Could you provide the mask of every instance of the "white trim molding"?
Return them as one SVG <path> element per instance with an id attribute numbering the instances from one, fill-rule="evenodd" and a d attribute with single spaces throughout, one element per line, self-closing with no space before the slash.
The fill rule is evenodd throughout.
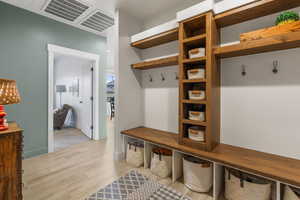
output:
<path id="1" fill-rule="evenodd" d="M 53 111 L 54 105 L 53 107 L 54 87 L 54 58 L 57 54 L 61 55 L 65 55 L 74 56 L 94 61 L 94 89 L 93 93 L 94 99 L 93 103 L 94 109 L 94 114 L 93 119 L 94 129 L 93 140 L 100 140 L 100 129 L 99 125 L 100 121 L 100 79 L 99 75 L 100 71 L 100 56 L 96 54 L 93 54 L 77 50 L 67 48 L 51 44 L 48 44 L 48 151 L 49 153 L 54 151 L 54 140 L 53 117 Z"/>

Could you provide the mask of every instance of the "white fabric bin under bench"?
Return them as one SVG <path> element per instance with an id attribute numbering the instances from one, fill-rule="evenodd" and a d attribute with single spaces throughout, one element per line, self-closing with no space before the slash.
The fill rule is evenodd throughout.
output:
<path id="1" fill-rule="evenodd" d="M 156 148 L 152 150 L 151 167 L 150 169 L 152 173 L 160 177 L 165 178 L 169 177 L 172 173 L 172 151 L 166 149 L 160 148 Z"/>
<path id="2" fill-rule="evenodd" d="M 289 186 L 285 186 L 284 195 L 284 196 L 283 200 L 300 200 L 300 189 L 292 188 Z"/>
<path id="3" fill-rule="evenodd" d="M 271 183 L 251 175 L 248 175 L 239 171 L 230 169 L 230 170 L 226 169 L 225 178 L 225 198 L 228 200 L 270 200 L 271 198 L 271 191 L 272 185 Z M 237 176 L 238 173 L 240 177 Z"/>
<path id="4" fill-rule="evenodd" d="M 184 181 L 184 183 L 187 187 L 193 191 L 198 192 L 209 192 L 213 184 L 213 173 L 212 164 L 208 162 L 189 156 L 186 156 L 183 160 Z"/>
<path id="5" fill-rule="evenodd" d="M 135 167 L 141 167 L 144 163 L 144 145 L 142 143 L 136 142 L 128 142 L 127 147 L 127 149 L 126 162 L 131 165 Z"/>

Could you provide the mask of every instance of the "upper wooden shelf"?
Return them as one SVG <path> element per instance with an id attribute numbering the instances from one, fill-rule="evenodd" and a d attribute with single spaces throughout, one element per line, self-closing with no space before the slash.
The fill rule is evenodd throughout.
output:
<path id="1" fill-rule="evenodd" d="M 300 47 L 300 31 L 298 32 L 292 32 L 284 34 L 274 36 L 262 39 L 249 41 L 227 46 L 215 48 L 214 53 L 217 56 L 222 58 L 226 58 L 240 56 L 255 54 L 273 51 L 280 50 L 295 48 Z"/>
<path id="2" fill-rule="evenodd" d="M 211 152 L 202 151 L 188 146 L 177 144 L 177 134 L 172 133 L 143 127 L 131 129 L 122 132 L 122 134 L 160 145 L 186 153 L 226 165 L 243 170 L 259 175 L 267 177 L 286 183 L 294 185 L 300 187 L 300 160 L 293 159 L 270 154 L 247 149 L 229 145 L 224 144 L 220 144 Z"/>
<path id="3" fill-rule="evenodd" d="M 223 27 L 231 25 L 236 24 L 253 19 L 260 17 L 261 17 L 292 8 L 299 7 L 300 5 L 300 1 L 298 0 L 260 0 L 237 8 L 236 8 L 220 14 L 217 14 L 215 17 L 216 22 L 218 26 L 219 27 Z"/>
<path id="4" fill-rule="evenodd" d="M 132 63 L 132 68 L 137 69 L 144 70 L 153 68 L 164 67 L 168 66 L 177 65 L 178 63 L 178 56 L 172 56 L 170 57 L 162 58 L 154 60 L 144 62 L 133 64 Z"/>
<path id="5" fill-rule="evenodd" d="M 171 30 L 152 36 L 147 38 L 136 42 L 131 43 L 131 46 L 134 47 L 142 49 L 144 49 L 156 46 L 167 43 L 169 42 L 178 40 L 178 28 L 176 28 Z"/>

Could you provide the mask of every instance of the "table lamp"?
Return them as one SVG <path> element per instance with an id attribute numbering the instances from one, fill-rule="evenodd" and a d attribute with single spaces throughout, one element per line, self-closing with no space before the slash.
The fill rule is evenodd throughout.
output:
<path id="1" fill-rule="evenodd" d="M 7 123 L 5 118 L 6 114 L 4 109 L 4 105 L 15 104 L 20 103 L 21 99 L 16 85 L 16 81 L 12 80 L 4 79 L 0 79 L 0 131 L 3 131 L 8 129 L 8 123 Z"/>

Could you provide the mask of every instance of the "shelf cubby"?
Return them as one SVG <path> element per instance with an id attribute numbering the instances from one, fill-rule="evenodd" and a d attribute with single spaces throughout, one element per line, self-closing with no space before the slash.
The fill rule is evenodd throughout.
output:
<path id="1" fill-rule="evenodd" d="M 145 70 L 154 68 L 165 67 L 169 66 L 178 65 L 178 56 L 169 56 L 171 57 L 160 58 L 148 61 L 140 62 L 141 63 L 132 64 L 132 68 L 134 69 Z"/>

